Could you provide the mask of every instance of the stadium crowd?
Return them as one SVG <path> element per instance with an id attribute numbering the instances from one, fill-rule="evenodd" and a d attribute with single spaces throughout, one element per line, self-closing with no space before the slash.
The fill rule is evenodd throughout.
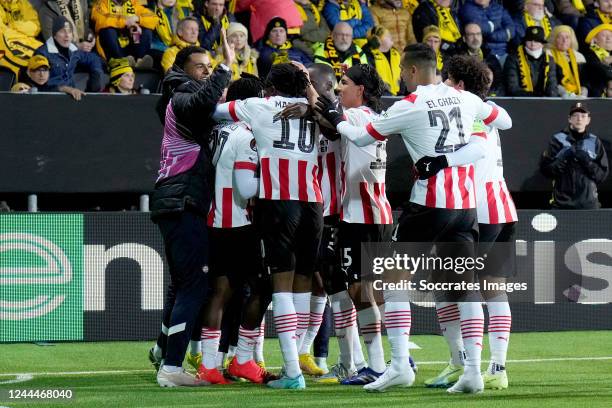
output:
<path id="1" fill-rule="evenodd" d="M 612 0 L 353 0 L 79 0 L 0 0 L 0 69 L 14 72 L 13 90 L 17 92 L 46 91 L 66 92 L 78 100 L 87 91 L 132 94 L 140 72 L 157 71 L 160 76 L 171 68 L 178 51 L 192 44 L 208 50 L 211 68 L 221 63 L 220 34 L 224 28 L 238 55 L 232 67 L 234 81 L 244 72 L 265 78 L 272 65 L 292 60 L 308 65 L 316 62 L 332 65 L 338 80 L 346 69 L 359 62 L 373 65 L 387 86 L 386 95 L 403 95 L 406 85 L 401 82 L 399 60 L 405 45 L 422 42 L 436 50 L 439 71 L 443 75 L 445 61 L 457 54 L 473 55 L 485 61 L 495 75 L 491 95 L 577 98 L 586 97 L 610 97 L 612 93 Z M 76 84 L 75 73 L 87 73 L 87 86 Z"/>

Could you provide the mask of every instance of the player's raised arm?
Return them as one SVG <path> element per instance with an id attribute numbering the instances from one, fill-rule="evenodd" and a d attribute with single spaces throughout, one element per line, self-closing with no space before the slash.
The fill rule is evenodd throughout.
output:
<path id="1" fill-rule="evenodd" d="M 247 107 L 247 100 L 242 101 L 240 100 L 235 100 L 233 101 L 217 105 L 213 114 L 212 118 L 216 121 L 224 120 L 228 121 L 232 121 L 236 122 L 241 121 L 248 123 L 250 123 L 252 116 L 253 116 L 250 111 Z M 250 98 L 249 100 L 253 101 L 258 98 Z"/>

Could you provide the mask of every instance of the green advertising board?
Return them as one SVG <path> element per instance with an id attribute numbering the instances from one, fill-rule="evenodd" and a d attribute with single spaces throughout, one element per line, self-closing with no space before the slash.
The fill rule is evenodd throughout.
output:
<path id="1" fill-rule="evenodd" d="M 0 342 L 83 340 L 83 214 L 7 214 L 0 217 Z"/>

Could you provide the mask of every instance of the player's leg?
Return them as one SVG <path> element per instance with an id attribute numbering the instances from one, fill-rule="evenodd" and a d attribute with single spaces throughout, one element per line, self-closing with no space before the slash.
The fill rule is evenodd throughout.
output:
<path id="1" fill-rule="evenodd" d="M 448 302 L 458 302 L 462 338 L 465 350 L 464 367 L 464 372 L 455 385 L 448 389 L 448 393 L 475 393 L 483 391 L 483 384 L 480 372 L 484 325 L 484 315 L 481 303 L 482 299 L 479 292 L 470 289 L 450 292 Z M 478 225 L 476 219 L 476 212 L 473 208 L 469 210 L 441 210 L 453 220 L 452 226 L 440 240 L 449 245 L 442 245 L 441 253 L 444 257 L 449 256 L 455 259 L 474 259 L 476 255 L 476 249 L 475 245 L 478 239 Z M 470 269 L 460 274 L 453 271 L 447 272 L 445 277 L 441 277 L 445 282 L 470 283 L 475 283 L 474 269 Z M 449 247 L 448 253 L 444 248 Z"/>
<path id="2" fill-rule="evenodd" d="M 386 242 L 390 241 L 392 230 L 392 225 L 340 224 L 340 241 L 347 245 L 339 245 L 346 252 L 350 252 L 351 264 L 346 266 L 349 279 L 349 293 L 357 310 L 359 325 L 368 354 L 369 367 L 364 367 L 359 370 L 358 375 L 344 381 L 343 384 L 352 385 L 364 385 L 374 381 L 381 375 L 386 368 L 382 343 L 381 328 L 382 324 L 381 314 L 375 298 L 370 279 L 362 279 L 361 260 L 362 242 Z"/>
<path id="3" fill-rule="evenodd" d="M 201 306 L 205 299 L 208 283 L 207 274 L 202 271 L 208 264 L 208 233 L 204 220 L 192 213 L 184 212 L 175 219 L 160 220 L 158 224 L 162 233 L 166 247 L 172 255 L 170 259 L 173 264 L 170 268 L 172 284 L 175 290 L 176 296 L 170 317 L 168 329 L 167 349 L 164 363 L 158 373 L 157 382 L 164 387 L 203 385 L 206 383 L 185 372 L 182 365 L 193 328 L 196 323 Z"/>
<path id="4" fill-rule="evenodd" d="M 321 276 L 319 272 L 314 272 L 312 280 L 312 293 L 310 299 L 310 312 L 308 324 L 306 331 L 303 335 L 299 351 L 300 365 L 303 371 L 307 374 L 318 376 L 325 374 L 316 364 L 310 352 L 311 347 L 322 323 L 324 310 L 327 303 L 327 295 L 324 290 Z"/>
<path id="5" fill-rule="evenodd" d="M 235 347 L 237 344 L 238 334 L 242 311 L 244 307 L 244 300 L 248 295 L 248 291 L 246 287 L 234 290 L 232 296 L 225 306 L 221 323 L 221 335 L 217 357 L 216 365 L 219 370 L 227 369 L 229 363 L 235 354 Z"/>
<path id="6" fill-rule="evenodd" d="M 327 360 L 329 347 L 329 340 L 331 335 L 332 323 L 332 318 L 331 307 L 329 303 L 326 303 L 324 310 L 321 324 L 313 343 L 313 354 L 316 365 L 323 371 L 323 375 L 329 373 L 329 369 L 327 364 Z"/>
<path id="7" fill-rule="evenodd" d="M 296 247 L 296 233 L 298 229 L 302 212 L 298 201 L 259 200 L 258 205 L 259 210 L 255 214 L 258 219 L 256 225 L 260 232 L 262 247 L 262 255 L 266 266 L 271 274 L 272 287 L 273 291 L 272 300 L 274 320 L 283 358 L 285 374 L 281 379 L 269 382 L 268 386 L 274 388 L 289 388 L 300 389 L 305 388 L 305 382 L 299 364 L 299 359 L 296 341 L 297 317 L 293 299 L 293 287 L 296 263 L 295 251 Z"/>
<path id="8" fill-rule="evenodd" d="M 235 243 L 243 249 L 240 262 L 243 273 L 249 289 L 249 295 L 245 303 L 240 324 L 236 353 L 228 368 L 228 373 L 235 377 L 243 378 L 256 383 L 263 383 L 274 378 L 255 362 L 253 358 L 254 352 L 260 333 L 261 324 L 266 311 L 271 301 L 272 294 L 270 281 L 258 255 L 258 240 L 253 227 L 247 227 L 241 234 L 241 239 Z"/>
<path id="9" fill-rule="evenodd" d="M 171 281 L 167 289 L 162 315 L 161 330 L 159 334 L 155 345 L 149 351 L 149 360 L 157 372 L 164 359 L 167 346 L 168 328 L 172 311 L 176 297 L 172 283 Z M 166 254 L 167 260 L 170 255 L 166 250 Z M 169 265 L 172 262 L 168 261 Z"/>
<path id="10" fill-rule="evenodd" d="M 489 316 L 488 332 L 490 352 L 490 361 L 487 369 L 483 375 L 485 388 L 496 389 L 504 389 L 508 387 L 508 378 L 506 368 L 506 359 L 510 336 L 512 317 L 507 295 L 505 291 L 482 291 L 483 298 L 486 302 Z M 479 246 L 479 255 L 487 254 L 485 271 L 480 275 L 481 287 L 483 287 L 484 281 L 491 283 L 505 283 L 508 277 L 514 276 L 515 270 L 515 223 L 491 225 L 480 224 L 481 243 L 489 242 L 493 245 Z"/>

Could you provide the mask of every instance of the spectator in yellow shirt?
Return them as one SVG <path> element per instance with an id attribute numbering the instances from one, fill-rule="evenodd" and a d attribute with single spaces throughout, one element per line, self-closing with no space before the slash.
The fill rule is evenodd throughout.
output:
<path id="1" fill-rule="evenodd" d="M 153 36 L 153 31 L 156 27 L 159 20 L 155 13 L 141 5 L 137 0 L 96 0 L 92 8 L 92 19 L 95 25 L 95 30 L 97 37 L 97 49 L 99 54 L 109 60 L 113 58 L 123 58 L 127 57 L 131 64 L 141 68 L 153 68 L 153 59 L 148 55 Z"/>

